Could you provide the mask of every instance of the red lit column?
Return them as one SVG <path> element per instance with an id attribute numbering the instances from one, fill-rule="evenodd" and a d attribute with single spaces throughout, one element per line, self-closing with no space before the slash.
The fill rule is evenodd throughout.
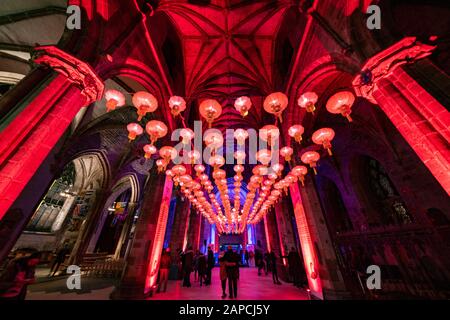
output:
<path id="1" fill-rule="evenodd" d="M 52 68 L 57 72 L 46 82 L 42 85 L 42 89 L 38 94 L 25 97 L 17 105 L 14 109 L 22 111 L 15 116 L 6 120 L 0 133 L 0 221 L 60 138 L 65 132 L 80 109 L 101 98 L 103 94 L 104 86 L 91 67 L 85 63 L 54 47 L 40 47 L 35 50 L 35 62 Z"/>
<path id="2" fill-rule="evenodd" d="M 418 60 L 429 56 L 435 47 L 423 44 L 410 37 L 403 40 L 373 57 L 366 64 L 362 70 L 366 77 L 358 76 L 353 83 L 355 90 L 358 95 L 367 99 L 379 106 L 448 194 L 450 194 L 450 114 L 442 104 L 437 100 L 407 72 L 408 66 Z M 450 79 L 442 73 L 440 78 L 445 82 L 450 83 Z"/>
<path id="3" fill-rule="evenodd" d="M 166 179 L 165 175 L 156 173 L 156 168 L 150 172 L 151 176 L 145 188 L 143 202 L 141 206 L 138 220 L 136 224 L 135 234 L 127 260 L 126 268 L 119 287 L 112 293 L 112 298 L 117 299 L 143 299 L 149 295 L 153 286 L 154 286 L 159 265 L 159 258 L 162 252 L 168 212 L 172 190 L 172 182 Z"/>

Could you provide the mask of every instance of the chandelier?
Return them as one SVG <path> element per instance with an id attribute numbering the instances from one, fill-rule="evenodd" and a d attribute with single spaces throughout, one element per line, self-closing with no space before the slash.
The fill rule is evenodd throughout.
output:
<path id="1" fill-rule="evenodd" d="M 216 225 L 218 232 L 222 234 L 243 233 L 248 225 L 258 224 L 282 198 L 288 195 L 289 186 L 299 182 L 304 186 L 305 177 L 311 169 L 317 175 L 317 164 L 321 158 L 317 147 L 302 153 L 300 159 L 304 165 L 294 165 L 291 160 L 295 150 L 290 146 L 279 146 L 280 131 L 278 125 L 278 121 L 282 122 L 282 114 L 288 105 L 288 98 L 284 93 L 278 92 L 272 93 L 264 100 L 263 107 L 265 111 L 275 116 L 275 124 L 262 126 L 256 136 L 268 146 L 255 151 L 246 147 L 247 140 L 251 140 L 248 130 L 241 128 L 234 130 L 232 137 L 237 146 L 230 160 L 230 155 L 223 156 L 224 143 L 225 139 L 221 131 L 212 128 L 214 122 L 222 113 L 222 107 L 218 101 L 213 99 L 204 99 L 199 105 L 199 112 L 210 128 L 202 137 L 202 142 L 209 152 L 206 158 L 201 150 L 204 147 L 191 149 L 196 132 L 187 126 L 182 115 L 186 108 L 186 102 L 183 97 L 173 96 L 168 101 L 172 116 L 181 118 L 183 126 L 177 129 L 181 139 L 180 148 L 171 146 L 163 146 L 158 149 L 155 145 L 157 141 L 168 134 L 169 130 L 164 122 L 156 120 L 149 121 L 144 125 L 139 124 L 147 113 L 155 112 L 158 107 L 158 101 L 152 94 L 143 91 L 133 94 L 132 101 L 137 111 L 137 122 L 127 124 L 128 136 L 130 143 L 146 131 L 150 140 L 143 148 L 143 155 L 145 159 L 155 158 L 158 173 L 163 174 L 173 180 L 174 184 L 189 201 L 194 209 L 211 223 Z M 329 99 L 326 108 L 330 113 L 341 114 L 350 121 L 351 109 L 355 99 L 351 92 L 344 91 L 336 94 Z M 313 133 L 311 137 L 312 142 L 327 151 L 328 156 L 332 156 L 332 142 L 335 136 L 334 130 L 330 128 L 321 128 Z M 104 93 L 108 112 L 125 105 L 124 95 L 116 90 L 109 90 Z M 308 92 L 301 95 L 296 104 L 310 113 L 315 114 L 318 97 L 315 92 Z M 235 100 L 234 107 L 243 117 L 247 116 L 253 105 L 249 97 L 243 96 Z M 305 129 L 301 124 L 294 124 L 288 130 L 288 134 L 297 145 L 303 144 Z M 225 165 L 232 167 L 233 175 L 228 177 Z M 255 159 L 254 163 L 246 164 L 247 157 Z"/>

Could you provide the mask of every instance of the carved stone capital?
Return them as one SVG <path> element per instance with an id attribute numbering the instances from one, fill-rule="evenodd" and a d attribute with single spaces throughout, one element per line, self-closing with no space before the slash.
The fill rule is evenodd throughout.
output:
<path id="1" fill-rule="evenodd" d="M 377 54 L 368 60 L 362 69 L 361 73 L 354 79 L 353 84 L 355 91 L 357 95 L 365 98 L 374 103 L 377 103 L 372 94 L 376 87 L 379 80 L 388 77 L 397 68 L 402 65 L 413 63 L 418 60 L 429 56 L 436 47 L 418 42 L 415 37 L 407 37 L 390 47 Z"/>
<path id="2" fill-rule="evenodd" d="M 79 60 L 69 54 L 54 46 L 43 46 L 34 48 L 33 57 L 34 63 L 47 66 L 64 75 L 81 90 L 82 94 L 86 97 L 88 104 L 101 99 L 104 91 L 104 83 L 89 64 Z"/>

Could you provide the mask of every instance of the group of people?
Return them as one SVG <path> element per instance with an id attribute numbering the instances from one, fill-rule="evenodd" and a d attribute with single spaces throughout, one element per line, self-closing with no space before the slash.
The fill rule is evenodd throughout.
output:
<path id="1" fill-rule="evenodd" d="M 233 250 L 232 246 L 228 246 L 227 250 L 220 253 L 218 260 L 220 271 L 220 277 L 222 292 L 222 298 L 227 298 L 227 286 L 229 299 L 237 298 L 238 292 L 239 268 L 242 264 L 250 267 L 254 258 L 254 264 L 257 268 L 258 275 L 272 273 L 272 279 L 274 284 L 278 285 L 282 284 L 278 277 L 277 262 L 279 258 L 287 259 L 290 276 L 294 285 L 300 287 L 305 284 L 305 275 L 302 265 L 302 260 L 297 250 L 293 246 L 287 255 L 278 257 L 274 251 L 268 251 L 264 253 L 260 245 L 256 248 L 254 253 L 246 250 L 243 252 L 238 253 Z M 169 248 L 165 249 L 161 257 L 160 264 L 159 285 L 158 292 L 162 291 L 166 292 L 170 269 L 173 264 L 179 264 L 179 272 L 181 272 L 182 286 L 188 288 L 192 286 L 191 281 L 191 274 L 194 273 L 194 280 L 199 282 L 200 286 L 210 286 L 212 279 L 211 275 L 216 263 L 213 250 L 210 246 L 206 254 L 198 250 L 194 253 L 192 246 L 190 246 L 183 252 L 180 249 L 175 256 L 175 261 L 172 260 Z M 243 257 L 245 262 L 242 262 Z"/>

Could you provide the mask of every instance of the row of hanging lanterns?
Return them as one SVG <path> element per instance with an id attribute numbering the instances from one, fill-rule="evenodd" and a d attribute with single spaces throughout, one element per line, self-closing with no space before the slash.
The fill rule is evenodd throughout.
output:
<path id="1" fill-rule="evenodd" d="M 207 164 L 213 169 L 211 181 L 204 165 L 198 163 L 201 157 L 200 152 L 194 149 L 182 156 L 187 158 L 185 163 L 192 165 L 196 175 L 191 175 L 185 165 L 175 164 L 169 169 L 170 164 L 179 156 L 177 150 L 171 146 L 164 146 L 159 149 L 155 146 L 156 142 L 168 134 L 168 127 L 160 120 L 149 120 L 144 127 L 149 137 L 149 143 L 143 147 L 145 159 L 149 159 L 156 155 L 160 155 L 156 162 L 158 172 L 163 172 L 172 179 L 195 209 L 211 223 L 216 225 L 220 233 L 243 233 L 248 224 L 257 224 L 288 191 L 289 186 L 298 182 L 304 185 L 305 177 L 308 173 L 308 169 L 305 165 L 294 166 L 286 176 L 282 177 L 286 165 L 291 162 L 294 151 L 290 146 L 281 147 L 278 152 L 284 161 L 270 165 L 273 158 L 272 150 L 263 149 L 256 152 L 255 157 L 259 164 L 253 168 L 252 175 L 246 184 L 245 202 L 241 206 L 241 192 L 244 182 L 243 174 L 245 170 L 244 164 L 247 154 L 243 150 L 249 135 L 245 129 L 234 130 L 234 137 L 240 149 L 234 153 L 235 164 L 233 168 L 235 173 L 232 182 L 235 197 L 231 200 L 226 171 L 221 168 L 225 165 L 225 158 L 216 152 L 223 147 L 224 139 L 219 131 L 210 131 L 204 137 L 203 141 L 212 152 Z M 288 97 L 280 92 L 275 92 L 266 97 L 263 103 L 264 110 L 276 117 L 275 125 L 266 125 L 259 130 L 259 138 L 272 147 L 279 138 L 280 132 L 277 126 L 278 121 L 282 122 L 282 114 L 288 105 Z M 158 107 L 158 101 L 151 93 L 141 91 L 133 94 L 132 103 L 137 110 L 138 122 L 127 124 L 128 138 L 130 142 L 145 132 L 139 122 L 149 113 L 155 112 Z M 330 113 L 342 115 L 351 121 L 351 109 L 356 97 L 350 92 L 344 91 L 336 94 L 327 101 L 326 108 Z M 213 122 L 222 114 L 222 107 L 219 102 L 213 99 L 206 99 L 199 104 L 199 112 L 211 129 Z M 336 135 L 332 128 L 321 128 L 313 133 L 311 138 L 313 143 L 321 146 L 332 156 L 332 141 Z M 119 90 L 108 90 L 105 94 L 107 112 L 126 105 L 125 97 Z M 307 92 L 300 96 L 297 102 L 298 106 L 313 114 L 316 110 L 318 98 L 317 93 Z M 186 102 L 183 97 L 173 96 L 167 101 L 173 117 L 182 117 L 181 113 L 186 109 Z M 321 157 L 317 151 L 306 151 L 301 156 L 301 161 L 317 174 L 317 163 Z M 234 104 L 235 109 L 244 117 L 248 115 L 253 103 L 249 97 L 244 96 L 237 99 Z M 302 143 L 305 129 L 301 124 L 294 124 L 288 130 L 288 134 L 298 144 Z M 195 135 L 193 131 L 185 126 L 183 121 L 184 128 L 180 130 L 181 142 L 185 145 L 190 145 Z M 215 184 L 218 193 L 213 193 Z"/>

